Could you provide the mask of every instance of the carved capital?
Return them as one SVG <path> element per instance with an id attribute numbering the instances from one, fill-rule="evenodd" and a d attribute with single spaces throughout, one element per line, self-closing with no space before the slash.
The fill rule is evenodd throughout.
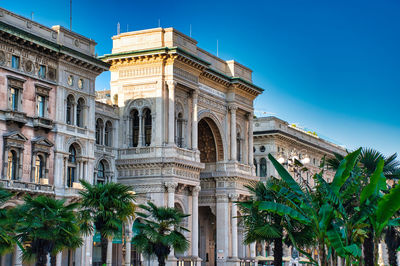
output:
<path id="1" fill-rule="evenodd" d="M 168 88 L 175 88 L 177 84 L 177 82 L 173 80 L 170 80 L 166 81 L 166 82 L 168 86 Z"/>
<path id="2" fill-rule="evenodd" d="M 198 97 L 198 93 L 199 95 L 198 89 L 194 90 L 191 91 L 191 92 L 193 99 L 197 99 Z"/>
<path id="3" fill-rule="evenodd" d="M 236 104 L 232 103 L 231 103 L 229 104 L 228 105 L 228 109 L 231 113 L 235 113 L 237 109 L 238 108 Z"/>
<path id="4" fill-rule="evenodd" d="M 167 189 L 167 191 L 168 193 L 175 192 L 176 187 L 177 189 L 178 183 L 176 182 L 165 182 L 165 184 L 164 184 Z"/>
<path id="5" fill-rule="evenodd" d="M 229 197 L 231 200 L 233 202 L 238 200 L 239 196 L 240 195 L 232 193 L 228 195 L 230 196 Z"/>
<path id="6" fill-rule="evenodd" d="M 192 196 L 197 197 L 198 196 L 201 189 L 201 187 L 199 186 L 196 186 L 192 187 Z"/>

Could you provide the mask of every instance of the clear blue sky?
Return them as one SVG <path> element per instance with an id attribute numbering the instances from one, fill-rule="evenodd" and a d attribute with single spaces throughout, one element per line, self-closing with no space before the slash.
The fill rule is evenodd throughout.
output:
<path id="1" fill-rule="evenodd" d="M 107 1 L 95 0 L 81 1 L 73 0 L 73 30 L 98 41 L 97 54 L 102 55 L 111 52 L 111 36 L 116 34 L 118 21 L 121 25 L 121 32 L 157 27 L 159 19 L 162 27 L 174 27 L 187 35 L 192 24 L 192 36 L 203 49 L 216 53 L 217 39 L 219 40 L 219 56 L 226 60 L 233 59 L 253 69 L 253 82 L 265 89 L 265 93 L 255 100 L 255 109 L 310 129 L 351 149 L 360 146 L 370 146 L 388 154 L 400 151 L 400 0 L 387 1 L 309 0 L 219 1 L 214 0 L 192 1 Z M 29 18 L 34 11 L 34 20 L 49 26 L 58 24 L 69 27 L 69 0 L 50 1 L 34 0 L 1 0 L 1 6 Z M 97 89 L 109 88 L 109 73 L 104 73 L 97 80 Z"/>

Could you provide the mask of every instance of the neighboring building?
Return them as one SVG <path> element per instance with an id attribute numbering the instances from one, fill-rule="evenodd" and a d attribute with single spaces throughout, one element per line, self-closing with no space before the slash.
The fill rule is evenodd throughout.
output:
<path id="1" fill-rule="evenodd" d="M 108 68 L 108 64 L 96 59 L 94 51 L 96 43 L 92 40 L 59 26 L 50 28 L 0 8 L 0 100 L 0 147 L 1 151 L 0 162 L 1 167 L 0 185 L 12 191 L 19 192 L 5 207 L 10 207 L 21 203 L 21 198 L 24 193 L 35 194 L 44 194 L 60 197 L 72 198 L 77 196 L 77 191 L 80 187 L 79 178 L 93 182 L 95 127 L 94 117 L 95 109 L 95 77 Z M 91 251 L 91 238 L 86 238 L 84 246 L 74 252 L 64 252 L 58 256 L 58 261 L 66 265 L 68 261 L 77 265 L 89 265 L 90 257 L 84 254 Z M 0 258 L 0 265 L 21 265 L 20 249 L 16 247 L 16 251 Z"/>
<path id="2" fill-rule="evenodd" d="M 168 260 L 170 264 L 177 260 L 202 260 L 201 265 L 239 265 L 240 260 L 255 258 L 255 244 L 246 247 L 242 244 L 243 232 L 238 229 L 238 210 L 235 201 L 247 197 L 249 193 L 245 186 L 257 182 L 253 164 L 253 99 L 263 91 L 252 83 L 252 71 L 234 61 L 225 61 L 199 48 L 196 41 L 172 28 L 158 28 L 147 30 L 123 33 L 113 37 L 113 54 L 102 56 L 103 60 L 111 65 L 111 91 L 109 96 L 116 107 L 97 102 L 96 112 L 97 138 L 96 153 L 103 158 L 97 166 L 97 180 L 103 180 L 103 171 L 113 173 L 118 182 L 134 186 L 139 202 L 150 200 L 160 206 L 176 207 L 191 215 L 184 223 L 190 231 L 186 235 L 191 244 L 190 249 L 183 254 L 172 253 Z M 109 146 L 105 145 L 107 120 L 117 129 Z M 119 260 L 122 248 L 117 246 L 113 253 L 113 263 L 120 266 L 124 259 Z M 151 265 L 156 265 L 157 261 L 150 261 Z M 130 260 L 136 262 L 133 255 Z M 98 92 L 100 98 L 105 98 Z"/>

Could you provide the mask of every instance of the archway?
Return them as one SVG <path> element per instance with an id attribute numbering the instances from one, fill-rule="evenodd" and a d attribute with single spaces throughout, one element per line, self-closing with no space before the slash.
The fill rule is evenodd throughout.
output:
<path id="1" fill-rule="evenodd" d="M 214 163 L 218 161 L 223 161 L 224 157 L 223 147 L 222 142 L 222 138 L 218 127 L 212 119 L 207 116 L 199 121 L 198 126 L 198 148 L 200 152 L 200 161 L 204 163 Z"/>

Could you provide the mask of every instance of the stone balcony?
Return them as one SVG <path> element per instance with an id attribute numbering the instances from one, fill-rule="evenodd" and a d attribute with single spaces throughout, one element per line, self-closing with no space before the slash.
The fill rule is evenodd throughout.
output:
<path id="1" fill-rule="evenodd" d="M 147 146 L 143 147 L 132 147 L 124 149 L 120 149 L 118 153 L 120 159 L 136 159 L 157 158 L 173 158 L 200 163 L 200 152 L 198 151 L 191 150 L 184 148 L 180 148 L 176 146 Z"/>
<path id="2" fill-rule="evenodd" d="M 4 112 L 5 116 L 5 120 L 8 122 L 17 123 L 20 127 L 28 122 L 27 119 L 26 113 L 13 110 L 5 110 Z"/>
<path id="3" fill-rule="evenodd" d="M 101 145 L 95 144 L 95 152 L 103 153 L 112 154 L 114 149 L 113 147 Z"/>
<path id="4" fill-rule="evenodd" d="M 54 187 L 53 185 L 45 184 L 46 182 L 39 183 L 35 183 L 18 180 L 0 179 L 0 186 L 4 188 L 12 191 L 21 192 L 35 193 L 48 194 L 54 194 Z"/>
<path id="5" fill-rule="evenodd" d="M 50 130 L 53 129 L 53 120 L 49 119 L 50 118 L 40 117 L 34 117 L 33 120 L 33 126 L 36 128 L 41 128 L 46 130 Z"/>
<path id="6" fill-rule="evenodd" d="M 209 178 L 209 177 L 232 176 L 241 176 L 248 177 L 255 176 L 254 167 L 238 162 L 227 161 L 229 162 L 221 162 L 206 164 L 205 169 L 204 171 L 200 173 L 200 177 Z"/>

